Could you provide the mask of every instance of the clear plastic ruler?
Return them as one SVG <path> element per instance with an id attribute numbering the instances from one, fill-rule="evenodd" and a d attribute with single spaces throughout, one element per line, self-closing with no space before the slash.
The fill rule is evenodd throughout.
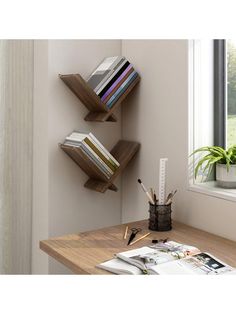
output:
<path id="1" fill-rule="evenodd" d="M 168 158 L 162 158 L 160 159 L 159 174 L 159 203 L 160 205 L 164 205 L 166 196 L 166 182 L 167 166 Z"/>

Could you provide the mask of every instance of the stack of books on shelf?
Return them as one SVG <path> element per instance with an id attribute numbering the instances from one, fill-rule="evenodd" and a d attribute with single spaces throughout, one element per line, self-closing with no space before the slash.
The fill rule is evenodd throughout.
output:
<path id="1" fill-rule="evenodd" d="M 102 172 L 107 179 L 110 179 L 114 173 L 120 165 L 119 163 L 108 151 L 100 142 L 91 132 L 89 134 L 77 132 L 73 132 L 64 140 L 64 145 L 79 148 L 82 152 L 94 165 L 100 172 Z"/>
<path id="2" fill-rule="evenodd" d="M 113 106 L 128 88 L 138 77 L 138 73 L 134 69 L 132 65 L 125 57 L 119 56 L 109 57 L 104 59 L 88 78 L 87 82 L 94 91 L 101 99 L 108 109 L 111 109 Z"/>

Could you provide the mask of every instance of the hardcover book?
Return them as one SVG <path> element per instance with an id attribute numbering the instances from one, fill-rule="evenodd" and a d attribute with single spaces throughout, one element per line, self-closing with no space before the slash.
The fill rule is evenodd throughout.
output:
<path id="1" fill-rule="evenodd" d="M 121 75 L 113 84 L 102 97 L 101 99 L 105 104 L 110 98 L 128 77 L 134 70 L 132 66 L 133 65 L 131 65 L 126 68 L 126 69 Z"/>
<path id="2" fill-rule="evenodd" d="M 76 147 L 82 151 L 83 155 L 87 156 L 88 159 L 93 162 L 93 163 L 104 176 L 108 179 L 110 179 L 119 166 L 118 162 L 105 148 L 96 138 L 92 133 L 87 134 L 85 133 L 73 132 L 65 139 L 64 144 L 69 146 Z"/>
<path id="3" fill-rule="evenodd" d="M 133 71 L 129 76 L 122 84 L 112 96 L 108 101 L 106 104 L 108 108 L 111 108 L 114 104 L 119 98 L 128 88 L 137 77 L 138 75 L 136 71 Z"/>
<path id="4" fill-rule="evenodd" d="M 104 59 L 99 65 L 92 73 L 87 80 L 87 82 L 90 86 L 96 92 L 103 84 L 113 73 L 117 67 L 118 66 L 124 61 L 124 58 L 120 56 L 116 56 L 112 57 L 109 57 Z"/>

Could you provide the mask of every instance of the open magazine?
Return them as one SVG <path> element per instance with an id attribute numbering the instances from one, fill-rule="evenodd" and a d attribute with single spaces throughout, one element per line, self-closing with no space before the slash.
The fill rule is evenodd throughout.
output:
<path id="1" fill-rule="evenodd" d="M 133 265 L 137 267 L 143 271 L 148 273 L 152 266 L 153 266 L 183 258 L 187 256 L 195 254 L 201 252 L 195 247 L 182 244 L 173 241 L 169 241 L 164 243 L 162 242 L 155 245 L 140 248 L 120 253 L 116 254 L 117 258 L 124 260 L 124 261 Z"/>
<path id="2" fill-rule="evenodd" d="M 178 260 L 163 264 L 159 265 L 152 266 L 151 269 L 158 274 L 171 274 L 173 275 L 178 274 L 195 275 L 193 274 L 206 275 L 211 275 L 228 274 L 234 271 L 234 268 L 217 259 L 208 253 L 203 252 L 201 253 Z"/>
<path id="3" fill-rule="evenodd" d="M 162 242 L 157 244 L 123 252 L 116 254 L 116 258 L 97 265 L 97 267 L 107 270 L 113 273 L 120 274 L 176 274 L 227 274 L 235 269 L 222 262 L 211 255 L 207 253 L 202 253 L 195 247 L 171 241 L 164 243 Z"/>

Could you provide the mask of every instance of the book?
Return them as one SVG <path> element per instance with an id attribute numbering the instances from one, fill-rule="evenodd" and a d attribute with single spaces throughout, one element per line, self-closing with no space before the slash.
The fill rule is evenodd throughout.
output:
<path id="1" fill-rule="evenodd" d="M 138 75 L 136 71 L 133 71 L 129 76 L 122 84 L 112 96 L 105 105 L 109 108 L 111 108 L 118 99 L 125 91 L 131 84 L 136 78 Z"/>
<path id="2" fill-rule="evenodd" d="M 106 179 L 110 179 L 119 166 L 118 162 L 105 148 L 92 133 L 87 134 L 78 132 L 73 132 L 68 136 L 67 136 L 64 142 L 64 145 L 75 147 L 77 148 L 82 152 L 83 156 L 86 156 L 96 167 Z M 96 169 L 94 169 L 97 175 Z"/>
<path id="3" fill-rule="evenodd" d="M 106 270 L 115 274 L 122 275 L 141 275 L 144 273 L 137 267 L 127 263 L 122 260 L 117 258 L 112 258 L 114 259 L 109 260 L 98 265 L 96 266 L 99 268 Z"/>
<path id="4" fill-rule="evenodd" d="M 111 86 L 119 77 L 123 72 L 129 65 L 130 64 L 127 60 L 124 65 L 121 67 L 119 71 L 117 71 L 110 81 L 105 83 L 103 89 L 99 92 L 98 90 L 97 95 L 101 98 L 105 93 Z"/>
<path id="5" fill-rule="evenodd" d="M 205 252 L 201 252 L 201 253 L 191 256 L 186 257 L 182 259 L 173 261 L 163 264 L 152 266 L 150 269 L 154 271 L 160 275 L 166 274 L 171 275 L 216 275 L 235 274 L 235 269 L 216 258 L 210 254 Z"/>
<path id="6" fill-rule="evenodd" d="M 89 137 L 98 148 L 107 158 L 108 159 L 115 164 L 115 167 L 119 167 L 120 164 L 119 163 L 110 153 L 101 143 L 91 132 L 89 134 L 81 132 L 74 131 L 67 139 L 69 138 L 79 140 L 83 140 L 86 136 Z"/>
<path id="7" fill-rule="evenodd" d="M 112 85 L 107 91 L 101 98 L 101 99 L 103 102 L 107 102 L 107 101 L 112 95 L 120 86 L 126 79 L 134 70 L 132 66 L 133 65 L 129 65 L 125 70 L 120 76 Z"/>
<path id="8" fill-rule="evenodd" d="M 116 68 L 112 74 L 101 86 L 95 93 L 101 97 L 103 96 L 103 95 L 117 79 L 125 70 L 130 64 L 129 61 L 127 61 L 124 57 L 124 60 Z"/>
<path id="9" fill-rule="evenodd" d="M 81 143 L 77 143 L 69 141 L 65 141 L 64 145 L 66 145 L 76 147 L 82 150 L 83 154 L 87 156 L 100 171 L 104 174 L 107 179 L 110 179 L 111 175 L 112 175 L 107 169 L 103 163 L 92 153 L 91 152 L 88 148 Z"/>
<path id="10" fill-rule="evenodd" d="M 116 171 L 119 166 L 119 164 L 115 159 L 95 137 L 91 132 L 89 134 L 83 133 L 73 132 L 70 136 L 66 137 L 66 140 L 72 141 L 85 143 L 90 146 L 90 148 L 94 151 L 96 155 L 98 155 L 109 168 L 114 172 Z"/>
<path id="11" fill-rule="evenodd" d="M 99 140 L 98 142 L 98 140 L 90 131 L 89 135 L 100 148 L 106 155 L 107 153 L 107 157 L 108 155 L 109 157 L 114 163 L 118 168 L 120 165 L 119 163 L 110 153 L 102 144 Z"/>
<path id="12" fill-rule="evenodd" d="M 109 172 L 113 174 L 117 167 L 114 167 L 112 162 L 106 157 L 104 155 L 91 141 L 88 137 L 77 139 L 73 137 L 71 138 L 67 137 L 66 139 L 66 143 L 65 144 L 69 142 L 72 144 L 77 145 L 78 143 L 83 145 L 93 154 L 94 154 L 97 159 L 106 167 Z"/>
<path id="13" fill-rule="evenodd" d="M 116 258 L 98 265 L 96 266 L 117 274 L 143 274 L 158 275 L 169 274 L 173 275 L 176 274 L 181 275 L 186 274 L 197 275 L 236 275 L 236 269 L 221 261 L 209 253 L 201 252 L 198 248 L 173 241 L 167 241 L 169 242 L 139 248 L 116 254 Z M 120 259 L 122 263 L 118 262 Z M 131 266 L 135 268 L 130 268 Z"/>
<path id="14" fill-rule="evenodd" d="M 109 179 L 108 175 L 104 172 L 102 168 L 98 166 L 94 160 L 88 155 L 86 153 L 82 147 L 76 150 L 76 157 L 75 159 L 74 154 L 69 154 L 73 160 L 75 160 L 77 163 L 77 155 L 84 160 L 86 159 L 90 160 L 90 162 L 94 164 L 94 167 L 92 167 L 91 168 L 90 163 L 86 162 L 88 163 L 83 162 L 80 166 L 85 172 L 89 171 L 92 175 L 92 177 L 97 178 L 102 181 L 106 181 Z M 69 144 L 65 146 L 73 146 L 74 149 L 74 145 L 69 145 Z"/>
<path id="15" fill-rule="evenodd" d="M 98 164 L 101 164 L 106 170 L 109 175 L 109 176 L 113 175 L 114 171 L 106 164 L 102 158 L 100 158 L 100 156 L 85 142 L 83 142 L 81 143 L 83 148 L 91 155 L 95 156 L 95 157 L 98 162 Z"/>
<path id="16" fill-rule="evenodd" d="M 122 63 L 124 58 L 120 56 L 115 56 L 113 57 L 108 57 L 103 60 L 99 65 L 92 73 L 87 80 L 87 82 L 90 86 L 96 93 L 96 91 L 109 77 L 113 73 L 114 69 L 120 62 Z"/>

